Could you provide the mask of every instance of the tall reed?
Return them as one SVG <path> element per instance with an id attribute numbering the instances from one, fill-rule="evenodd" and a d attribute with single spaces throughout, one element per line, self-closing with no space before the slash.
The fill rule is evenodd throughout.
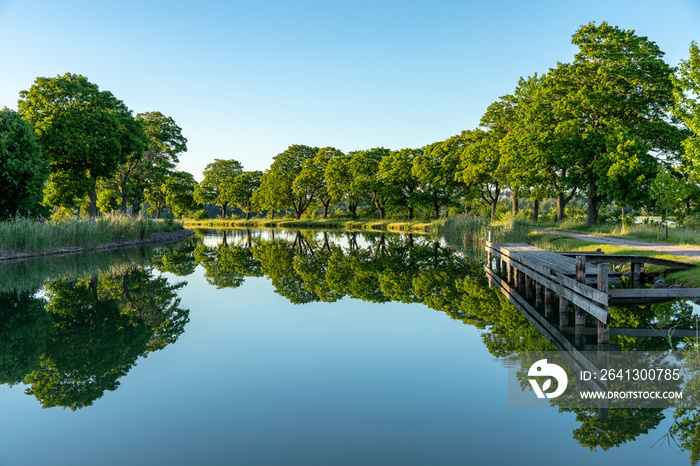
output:
<path id="1" fill-rule="evenodd" d="M 490 222 L 488 218 L 463 215 L 457 215 L 446 220 L 441 232 L 448 242 L 462 244 L 486 241 L 488 231 L 493 231 L 493 241 L 501 243 L 506 242 L 528 242 L 529 234 L 531 227 L 527 221 L 520 219 L 512 219 L 499 224 Z"/>
<path id="2" fill-rule="evenodd" d="M 19 217 L 6 221 L 0 222 L 0 252 L 16 251 L 25 252 L 44 252 L 67 247 L 95 247 L 107 243 L 149 238 L 153 233 L 164 231 L 174 231 L 182 228 L 179 223 L 164 221 L 158 221 L 148 218 L 135 218 L 125 215 L 115 215 L 103 215 L 94 221 L 71 218 L 63 220 L 55 220 L 43 221 Z"/>

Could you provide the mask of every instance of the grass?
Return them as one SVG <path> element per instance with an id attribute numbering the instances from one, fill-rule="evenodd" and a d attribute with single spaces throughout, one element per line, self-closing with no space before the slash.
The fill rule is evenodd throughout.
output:
<path id="1" fill-rule="evenodd" d="M 16 218 L 8 221 L 0 222 L 0 253 L 13 252 L 43 253 L 68 247 L 75 247 L 92 248 L 112 242 L 126 241 L 149 238 L 155 232 L 177 231 L 183 228 L 180 224 L 170 221 L 159 221 L 148 218 L 135 218 L 124 215 L 105 215 L 92 222 L 86 219 L 74 219 L 42 221 L 23 218 Z"/>
<path id="2" fill-rule="evenodd" d="M 570 221 L 565 221 L 559 226 L 542 226 L 538 224 L 537 226 L 564 230 L 570 230 L 598 236 L 612 236 L 641 241 L 663 244 L 692 245 L 700 245 L 700 231 L 694 229 L 675 226 L 670 226 L 668 239 L 665 238 L 665 229 L 662 229 L 661 241 L 658 241 L 659 229 L 657 224 L 636 224 L 624 226 L 619 223 L 613 224 L 603 224 L 592 227 L 586 227 L 582 222 Z"/>
<path id="3" fill-rule="evenodd" d="M 531 225 L 526 221 L 517 219 L 498 222 L 490 222 L 488 218 L 462 215 L 457 215 L 446 220 L 440 231 L 446 238 L 449 242 L 461 244 L 482 242 L 486 240 L 489 231 L 493 231 L 493 241 L 501 243 L 508 242 L 528 242 L 528 235 L 531 229 Z"/>
<path id="4" fill-rule="evenodd" d="M 534 231 L 530 233 L 528 243 L 540 248 L 556 252 L 576 252 L 595 251 L 599 249 L 606 254 L 632 255 L 647 256 L 670 260 L 680 261 L 699 264 L 695 269 L 670 273 L 666 276 L 666 280 L 671 283 L 676 283 L 684 287 L 700 287 L 700 261 L 692 258 L 684 257 L 661 252 L 642 250 L 626 247 L 586 241 L 570 237 Z M 661 266 L 649 266 L 648 270 L 653 272 L 663 270 Z"/>
<path id="5" fill-rule="evenodd" d="M 288 229 L 311 228 L 357 230 L 381 230 L 405 232 L 422 232 L 429 233 L 437 231 L 442 221 L 427 222 L 416 220 L 408 221 L 365 219 L 335 218 L 329 219 L 305 219 L 297 220 L 284 218 L 272 220 L 265 218 L 257 218 L 249 220 L 237 219 L 186 220 L 182 223 L 185 227 L 208 228 L 243 228 L 247 227 L 260 228 L 281 228 Z"/>
<path id="6" fill-rule="evenodd" d="M 700 262 L 694 259 L 665 253 L 586 241 L 549 232 L 533 231 L 533 227 L 539 227 L 543 225 L 520 220 L 491 223 L 487 218 L 460 216 L 448 218 L 441 232 L 449 244 L 465 246 L 485 241 L 488 231 L 493 231 L 493 241 L 498 243 L 511 242 L 521 242 L 531 244 L 542 249 L 557 252 L 580 252 L 600 250 L 607 254 L 650 256 L 665 259 L 699 264 L 695 269 L 671 273 L 666 276 L 667 281 L 686 287 L 700 287 Z M 623 235 L 619 226 L 602 225 L 596 229 L 568 228 L 593 234 L 622 236 L 624 238 L 646 241 L 650 241 L 649 231 L 652 227 L 655 233 L 658 227 L 646 225 L 636 225 L 629 227 Z M 648 271 L 659 271 L 663 269 L 658 266 L 650 266 Z M 698 244 L 697 240 L 693 244 Z"/>

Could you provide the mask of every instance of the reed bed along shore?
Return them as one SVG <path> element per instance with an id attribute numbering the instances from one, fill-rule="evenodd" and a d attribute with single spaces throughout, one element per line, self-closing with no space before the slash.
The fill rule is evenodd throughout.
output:
<path id="1" fill-rule="evenodd" d="M 177 231 L 183 228 L 178 222 L 156 220 L 140 217 L 132 217 L 125 215 L 103 215 L 92 221 L 87 219 L 73 218 L 62 220 L 37 220 L 25 218 L 16 218 L 6 221 L 0 222 L 0 253 L 17 252 L 40 253 L 73 247 L 86 248 L 93 248 L 111 243 L 146 239 L 155 233 Z"/>
<path id="2" fill-rule="evenodd" d="M 493 231 L 493 241 L 498 243 L 529 242 L 528 236 L 532 227 L 527 221 L 516 219 L 497 222 L 491 222 L 488 218 L 475 216 L 459 215 L 447 218 L 440 231 L 450 243 L 455 244 L 479 243 L 485 241 L 489 231 Z"/>

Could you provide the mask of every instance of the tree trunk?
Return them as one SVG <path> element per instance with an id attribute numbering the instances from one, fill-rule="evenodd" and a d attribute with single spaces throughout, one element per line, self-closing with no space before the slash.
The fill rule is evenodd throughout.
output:
<path id="1" fill-rule="evenodd" d="M 439 217 L 439 204 L 438 202 L 434 202 L 434 218 L 436 221 Z"/>
<path id="2" fill-rule="evenodd" d="M 90 221 L 95 221 L 96 216 L 97 212 L 97 208 L 96 204 L 97 200 L 96 187 L 96 183 L 93 183 L 89 196 L 90 205 L 89 208 L 89 215 Z"/>
<path id="3" fill-rule="evenodd" d="M 414 212 L 414 208 L 413 206 L 409 206 L 408 209 L 408 219 L 411 220 L 413 219 Z"/>
<path id="4" fill-rule="evenodd" d="M 559 192 L 558 194 L 557 192 L 557 223 L 559 224 L 563 222 L 564 218 L 565 205 L 564 196 L 563 192 Z"/>
<path id="5" fill-rule="evenodd" d="M 141 206 L 141 194 L 140 187 L 141 181 L 137 176 L 136 186 L 134 195 L 133 206 L 133 211 L 134 215 L 136 215 L 140 212 Z"/>
<path id="6" fill-rule="evenodd" d="M 125 175 L 122 180 L 121 183 L 121 212 L 125 214 L 127 213 L 127 191 L 128 175 Z"/>
<path id="7" fill-rule="evenodd" d="M 538 199 L 534 199 L 533 202 L 532 214 L 532 218 L 533 222 L 537 223 L 538 222 L 539 210 L 539 206 L 540 200 Z"/>
<path id="8" fill-rule="evenodd" d="M 275 213 L 275 209 L 271 209 L 271 220 L 274 220 Z"/>
<path id="9" fill-rule="evenodd" d="M 516 216 L 519 210 L 518 200 L 517 191 L 516 189 L 511 188 L 511 192 L 512 212 L 514 217 Z"/>
<path id="10" fill-rule="evenodd" d="M 490 204 L 491 210 L 491 215 L 490 217 L 491 221 L 495 221 L 495 217 L 497 202 L 495 201 Z"/>
<path id="11" fill-rule="evenodd" d="M 471 205 L 467 202 L 465 202 L 465 206 L 464 211 L 465 211 L 465 215 L 469 216 L 471 212 Z"/>
<path id="12" fill-rule="evenodd" d="M 222 219 L 225 219 L 227 215 L 227 203 L 223 203 L 222 206 Z"/>
<path id="13" fill-rule="evenodd" d="M 592 177 L 589 178 L 588 197 L 588 204 L 586 226 L 591 228 L 597 224 L 598 204 L 599 200 L 596 194 L 596 186 L 595 179 Z"/>
<path id="14" fill-rule="evenodd" d="M 383 204 L 379 206 L 379 208 L 380 220 L 384 220 L 385 216 L 385 208 Z"/>
<path id="15" fill-rule="evenodd" d="M 245 219 L 246 221 L 249 220 L 250 216 L 250 211 L 246 211 L 246 217 Z"/>

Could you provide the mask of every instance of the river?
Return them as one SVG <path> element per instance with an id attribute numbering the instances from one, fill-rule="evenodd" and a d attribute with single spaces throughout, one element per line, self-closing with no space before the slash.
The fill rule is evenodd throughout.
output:
<path id="1" fill-rule="evenodd" d="M 508 369 L 513 353 L 553 348 L 498 291 L 488 287 L 481 254 L 454 250 L 437 237 L 395 234 L 267 230 L 200 231 L 197 236 L 173 245 L 28 261 L 0 266 L 0 465 L 191 465 L 212 464 L 272 465 L 633 464 L 688 464 L 697 461 L 700 439 L 700 411 L 667 409 L 611 409 L 608 420 L 599 420 L 593 410 L 508 408 Z M 610 342 L 636 348 L 682 343 L 634 339 Z"/>

